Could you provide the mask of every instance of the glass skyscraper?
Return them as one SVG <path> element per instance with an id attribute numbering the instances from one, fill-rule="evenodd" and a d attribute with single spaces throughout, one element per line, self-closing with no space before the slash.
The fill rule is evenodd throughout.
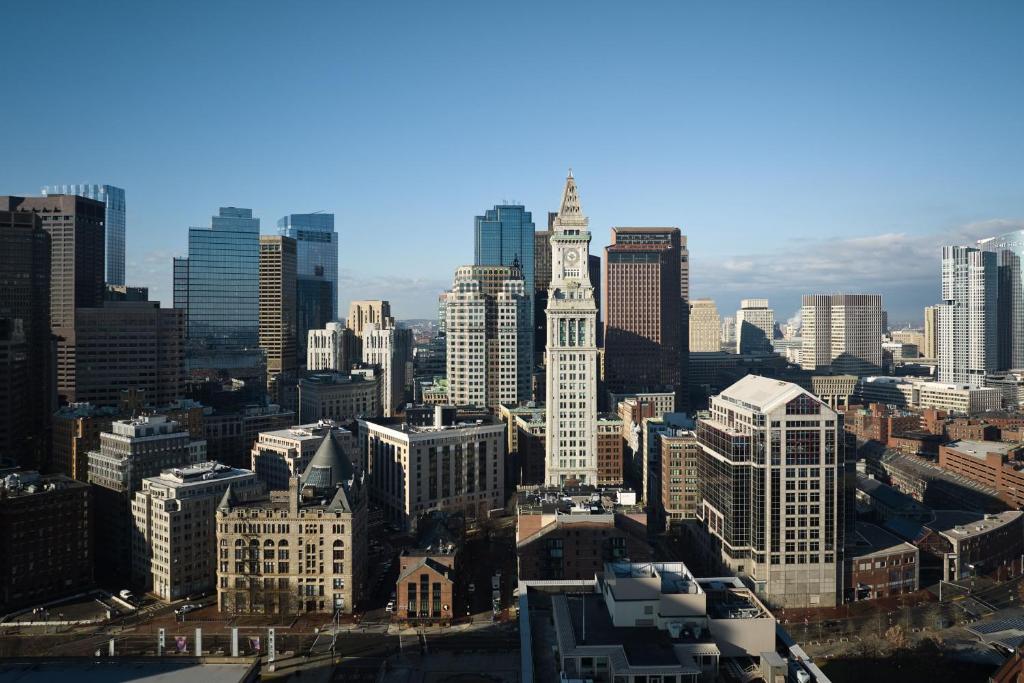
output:
<path id="1" fill-rule="evenodd" d="M 106 267 L 105 280 L 108 284 L 125 285 L 125 234 L 126 230 L 125 213 L 125 190 L 114 186 L 92 184 L 48 185 L 41 190 L 43 195 L 61 194 L 76 195 L 104 202 L 106 206 L 105 219 L 105 259 Z"/>
<path id="2" fill-rule="evenodd" d="M 211 228 L 189 228 L 189 254 L 187 259 L 174 258 L 174 306 L 186 310 L 190 369 L 241 370 L 234 376 L 250 375 L 262 356 L 259 347 L 259 218 L 253 218 L 251 208 L 220 207 L 219 215 L 212 217 Z"/>
<path id="3" fill-rule="evenodd" d="M 532 220 L 532 214 L 521 205 L 500 204 L 485 212 L 483 216 L 475 216 L 475 240 L 474 265 L 497 265 L 512 266 L 516 261 L 521 268 L 526 291 L 529 301 L 529 322 L 531 331 L 535 329 L 533 300 L 535 280 L 535 263 L 534 259 L 535 239 L 535 226 Z M 533 336 L 530 334 L 530 343 L 533 344 Z M 531 349 L 529 358 L 533 358 Z"/>
<path id="4" fill-rule="evenodd" d="M 334 213 L 312 213 L 310 214 L 291 214 L 278 220 L 277 227 L 280 235 L 291 237 L 297 241 L 297 274 L 300 279 L 326 280 L 332 284 L 332 294 L 331 319 L 338 319 L 338 235 L 334 229 Z"/>
<path id="5" fill-rule="evenodd" d="M 1024 367 L 1024 230 L 1018 230 L 979 241 L 979 246 L 982 250 L 997 253 L 997 303 L 996 320 L 997 352 L 996 365 L 997 369 L 1002 370 Z"/>

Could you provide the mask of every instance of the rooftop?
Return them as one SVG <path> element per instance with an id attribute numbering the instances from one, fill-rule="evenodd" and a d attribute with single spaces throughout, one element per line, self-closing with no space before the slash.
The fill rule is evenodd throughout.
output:
<path id="1" fill-rule="evenodd" d="M 542 487 L 534 489 L 525 489 L 517 491 L 517 507 L 520 514 L 559 514 L 568 515 L 601 514 L 613 512 L 629 512 L 642 510 L 642 506 L 637 506 L 637 494 L 629 488 L 598 488 L 584 486 L 580 487 L 563 489 L 555 487 Z"/>
<path id="2" fill-rule="evenodd" d="M 887 555 L 897 551 L 914 551 L 916 547 L 875 525 L 857 521 L 855 535 L 847 541 L 846 550 L 847 556 L 851 558 L 858 557 L 868 557 L 878 555 Z"/>
<path id="3" fill-rule="evenodd" d="M 959 511 L 936 511 L 934 521 L 927 523 L 927 526 L 952 539 L 959 540 L 984 534 L 1019 520 L 1023 513 L 1019 511 L 1006 511 L 1001 513 L 984 515 Z"/>
<path id="4" fill-rule="evenodd" d="M 1003 455 L 1007 455 L 1022 448 L 1022 444 L 990 441 L 982 441 L 960 440 L 945 445 L 945 448 L 969 455 L 979 459 L 985 459 L 986 455 L 992 453 Z"/>
<path id="5" fill-rule="evenodd" d="M 367 418 L 361 421 L 367 424 L 407 434 L 429 434 L 465 430 L 486 427 L 504 426 L 500 419 L 490 416 L 482 416 L 478 420 L 458 422 L 452 425 L 432 426 L 420 426 L 408 424 L 403 416 L 391 417 L 379 417 Z"/>
<path id="6" fill-rule="evenodd" d="M 720 393 L 719 398 L 746 408 L 757 410 L 764 412 L 783 402 L 787 402 L 802 394 L 810 394 L 796 384 L 768 378 L 756 375 L 747 375 Z"/>
<path id="7" fill-rule="evenodd" d="M 856 485 L 858 490 L 879 501 L 885 506 L 896 509 L 909 508 L 923 508 L 923 505 L 911 497 L 880 481 L 858 473 Z"/>
<path id="8" fill-rule="evenodd" d="M 261 436 L 265 435 L 283 439 L 288 439 L 296 441 L 300 443 L 312 440 L 321 441 L 328 429 L 341 429 L 333 421 L 325 420 L 318 421 L 320 422 L 293 426 L 285 429 L 260 432 Z"/>
<path id="9" fill-rule="evenodd" d="M 152 481 L 158 482 L 162 485 L 174 487 L 182 485 L 212 481 L 253 474 L 248 470 L 239 469 L 214 461 L 208 461 L 191 465 L 187 467 L 164 470 L 161 474 L 156 477 L 148 478 Z"/>
<path id="10" fill-rule="evenodd" d="M 26 470 L 18 470 L 0 478 L 0 498 L 8 498 L 28 496 L 65 489 L 86 487 L 90 486 L 84 482 L 78 481 L 61 474 L 43 475 L 36 471 Z"/>

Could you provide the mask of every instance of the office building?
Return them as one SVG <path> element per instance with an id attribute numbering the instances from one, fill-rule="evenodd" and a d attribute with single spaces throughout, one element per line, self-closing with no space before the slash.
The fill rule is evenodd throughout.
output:
<path id="1" fill-rule="evenodd" d="M 623 420 L 616 415 L 609 413 L 602 413 L 597 415 L 597 486 L 622 486 L 625 480 L 624 467 L 624 443 L 622 437 Z"/>
<path id="2" fill-rule="evenodd" d="M 93 587 L 93 548 L 91 491 L 87 484 L 72 480 L 63 475 L 41 475 L 36 471 L 19 470 L 0 479 L 0 611 L 6 614 L 21 608 L 51 603 L 60 598 L 81 593 Z"/>
<path id="3" fill-rule="evenodd" d="M 457 269 L 452 287 L 446 297 L 446 361 L 450 403 L 457 405 L 471 405 L 496 409 L 501 404 L 516 404 L 529 400 L 531 395 L 532 356 L 530 300 L 527 296 L 522 272 L 516 265 L 508 266 L 464 266 Z"/>
<path id="4" fill-rule="evenodd" d="M 138 302 L 142 302 L 149 301 L 149 288 L 142 286 L 117 285 L 107 282 L 105 286 L 104 299 L 105 302 L 123 302 L 127 301 Z"/>
<path id="5" fill-rule="evenodd" d="M 48 461 L 52 470 L 66 475 L 79 481 L 88 482 L 88 452 L 100 448 L 100 433 L 110 430 L 113 421 L 121 415 L 117 408 L 109 407 L 99 407 L 86 403 L 76 403 L 61 407 L 55 412 L 52 419 L 51 455 Z"/>
<path id="6" fill-rule="evenodd" d="M 43 229 L 41 217 L 32 211 L 9 211 L 0 203 L 0 251 L 5 255 L 0 261 L 0 320 L 7 320 L 5 336 L 9 344 L 0 387 L 0 398 L 6 405 L 0 426 L 0 453 L 14 457 L 23 467 L 40 467 L 44 462 L 47 449 L 50 415 L 56 407 L 55 346 L 50 334 L 50 312 L 51 242 L 49 234 Z"/>
<path id="7" fill-rule="evenodd" d="M 735 318 L 731 316 L 727 316 L 722 319 L 721 341 L 723 350 L 727 349 L 731 352 L 735 352 L 736 348 L 736 327 Z"/>
<path id="8" fill-rule="evenodd" d="M 801 367 L 806 370 L 817 371 L 825 370 L 838 374 L 848 374 L 862 376 L 876 374 L 882 369 L 882 311 L 880 295 L 858 294 L 833 294 L 829 295 L 807 295 L 802 298 L 801 323 Z"/>
<path id="9" fill-rule="evenodd" d="M 290 480 L 288 490 L 249 500 L 238 498 L 230 487 L 225 491 L 216 513 L 218 607 L 220 611 L 236 614 L 260 614 L 293 615 L 307 613 L 352 613 L 366 594 L 367 559 L 367 498 L 361 472 L 357 471 L 349 456 L 333 438 L 325 438 L 303 474 Z"/>
<path id="10" fill-rule="evenodd" d="M 995 490 L 1008 505 L 1016 509 L 1024 508 L 1024 449 L 1021 445 L 994 441 L 975 441 L 959 440 L 939 446 L 938 465 L 944 469 L 972 481 Z"/>
<path id="11" fill-rule="evenodd" d="M 300 476 L 304 471 L 324 440 L 329 436 L 333 437 L 345 452 L 356 452 L 354 438 L 350 432 L 337 426 L 333 421 L 321 420 L 315 423 L 294 426 L 284 430 L 261 432 L 252 449 L 252 469 L 269 490 L 287 490 L 290 478 Z"/>
<path id="12" fill-rule="evenodd" d="M 76 195 L 102 202 L 105 206 L 104 222 L 105 226 L 105 282 L 113 285 L 124 285 L 126 281 L 125 276 L 126 212 L 125 189 L 109 185 L 89 184 L 73 184 L 71 185 L 53 185 L 42 188 L 41 195 Z"/>
<path id="13" fill-rule="evenodd" d="M 382 373 L 372 368 L 361 368 L 349 373 L 321 373 L 299 380 L 299 407 L 301 417 L 306 420 L 317 420 L 322 419 L 343 422 L 360 417 L 381 416 L 383 412 L 381 400 L 382 394 Z"/>
<path id="14" fill-rule="evenodd" d="M 938 310 L 938 306 L 929 306 L 924 308 L 924 345 L 922 349 L 922 353 L 923 357 L 936 360 L 938 352 L 938 324 L 937 320 Z"/>
<path id="15" fill-rule="evenodd" d="M 797 385 L 750 374 L 710 400 L 710 418 L 698 421 L 697 434 L 702 448 L 698 470 L 700 504 L 697 511 L 711 549 L 719 554 L 724 565 L 732 572 L 745 576 L 768 601 L 787 607 L 834 606 L 842 602 L 843 482 L 845 455 L 842 417 Z"/>
<path id="16" fill-rule="evenodd" d="M 532 359 L 534 320 L 533 298 L 535 287 L 535 226 L 530 212 L 521 205 L 501 204 L 474 218 L 474 266 L 499 266 L 516 267 L 520 270 L 526 304 L 526 313 L 528 320 L 526 328 L 530 333 L 526 337 L 525 342 L 528 346 L 526 357 Z"/>
<path id="17" fill-rule="evenodd" d="M 77 312 L 75 326 L 75 372 L 67 377 L 61 392 L 69 401 L 104 406 L 118 406 L 127 392 L 134 392 L 144 405 L 161 406 L 169 404 L 184 396 L 186 375 L 185 346 L 185 324 L 182 310 L 171 308 L 160 308 L 159 302 L 108 301 L 102 307 L 81 309 Z"/>
<path id="18" fill-rule="evenodd" d="M 365 364 L 377 365 L 380 369 L 381 403 L 383 416 L 393 416 L 405 402 L 406 366 L 412 355 L 412 330 L 405 328 L 398 328 L 393 318 L 386 318 L 379 323 L 368 322 L 362 330 L 362 359 Z"/>
<path id="19" fill-rule="evenodd" d="M 546 454 L 545 478 L 548 485 L 562 485 L 566 483 L 593 484 L 597 479 L 597 389 L 598 355 L 596 331 L 597 306 L 586 263 L 590 240 L 588 220 L 582 212 L 574 178 L 570 171 L 563 192 L 558 215 L 554 218 L 550 240 L 552 251 L 552 279 L 548 298 L 546 360 Z"/>
<path id="20" fill-rule="evenodd" d="M 719 352 L 721 348 L 721 319 L 714 301 L 710 299 L 696 299 L 689 303 L 689 352 Z"/>
<path id="21" fill-rule="evenodd" d="M 417 426 L 395 419 L 384 418 L 359 420 L 359 443 L 364 444 L 371 494 L 382 506 L 385 518 L 404 529 L 415 529 L 421 517 L 435 511 L 458 512 L 474 518 L 486 518 L 489 510 L 503 507 L 505 458 L 504 425 L 490 417 L 472 423 L 455 423 L 441 406 L 435 406 L 435 418 L 431 426 Z"/>
<path id="22" fill-rule="evenodd" d="M 743 299 L 735 318 L 735 338 L 737 354 L 767 354 L 772 353 L 772 340 L 774 336 L 774 311 L 768 307 L 768 299 Z"/>
<path id="23" fill-rule="evenodd" d="M 262 493 L 262 484 L 251 471 L 235 469 L 217 462 L 203 462 L 192 465 L 164 470 L 158 476 L 143 478 L 141 490 L 135 494 L 132 506 L 134 524 L 133 547 L 133 585 L 169 603 L 195 594 L 211 591 L 216 587 L 216 569 L 219 555 L 216 543 L 216 508 L 228 487 L 240 499 L 252 498 Z"/>
<path id="24" fill-rule="evenodd" d="M 75 370 L 75 332 L 76 310 L 102 306 L 104 295 L 105 206 L 102 202 L 78 196 L 56 194 L 44 197 L 0 197 L 0 211 L 31 212 L 39 216 L 43 230 L 50 235 L 50 326 L 57 339 L 56 384 L 59 394 L 73 381 Z"/>
<path id="25" fill-rule="evenodd" d="M 307 334 L 306 369 L 311 372 L 321 371 L 348 372 L 352 365 L 353 360 L 360 358 L 359 341 L 353 330 L 338 322 L 330 322 L 322 329 L 310 329 Z"/>
<path id="26" fill-rule="evenodd" d="M 297 423 L 297 417 L 295 411 L 285 410 L 274 404 L 267 406 L 249 406 L 239 409 L 227 409 L 204 416 L 202 427 L 202 438 L 207 442 L 207 459 L 223 463 L 241 469 L 251 468 L 251 450 L 260 432 L 284 429 Z"/>
<path id="27" fill-rule="evenodd" d="M 297 365 L 296 241 L 289 237 L 264 235 L 259 237 L 259 344 L 265 353 L 269 393 L 273 400 L 281 401 L 281 381 L 295 376 Z"/>
<path id="28" fill-rule="evenodd" d="M 359 338 L 363 337 L 365 327 L 370 324 L 374 324 L 381 328 L 391 317 L 390 301 L 381 300 L 350 301 L 349 315 L 347 321 L 347 325 Z"/>
<path id="29" fill-rule="evenodd" d="M 88 453 L 89 483 L 93 485 L 96 529 L 103 532 L 104 552 L 97 555 L 97 568 L 107 576 L 128 579 L 132 563 L 132 516 L 131 503 L 135 493 L 141 489 L 143 478 L 157 476 L 162 470 L 191 465 L 206 460 L 206 442 L 194 439 L 178 423 L 163 416 L 149 416 L 133 419 L 113 421 L 110 432 L 101 432 L 99 449 Z"/>
<path id="30" fill-rule="evenodd" d="M 938 306 L 937 317 L 938 334 L 937 338 L 938 378 L 940 382 L 969 385 L 973 387 L 983 387 L 985 375 L 997 370 L 998 330 L 997 302 L 998 282 L 997 257 L 995 253 L 962 246 L 944 246 L 942 252 L 942 303 Z"/>
<path id="31" fill-rule="evenodd" d="M 299 280 L 299 309 L 304 306 L 303 281 L 312 281 L 316 283 L 326 283 L 330 296 L 329 308 L 323 309 L 320 320 L 309 319 L 307 328 L 300 327 L 300 332 L 321 328 L 328 322 L 338 319 L 338 235 L 335 231 L 334 214 L 330 213 L 315 212 L 308 214 L 291 214 L 278 220 L 277 227 L 280 235 L 294 239 L 297 244 L 297 276 Z M 311 286 L 307 289 L 312 292 L 318 292 L 320 288 Z M 318 300 L 316 308 L 321 308 Z"/>
<path id="32" fill-rule="evenodd" d="M 671 524 L 696 519 L 699 501 L 698 480 L 698 470 L 701 448 L 695 433 L 688 430 L 672 430 L 659 434 L 661 453 L 662 484 L 661 501 L 667 521 Z"/>
<path id="33" fill-rule="evenodd" d="M 995 368 L 999 370 L 1015 369 L 1024 367 L 1024 282 L 1021 257 L 1024 253 L 1024 230 L 1017 230 L 979 241 L 978 247 L 995 255 L 997 269 L 996 350 Z"/>
<path id="34" fill-rule="evenodd" d="M 187 363 L 189 371 L 228 375 L 239 379 L 262 380 L 265 373 L 265 360 L 259 345 L 259 313 L 260 219 L 253 218 L 251 208 L 221 207 L 217 216 L 212 217 L 210 228 L 191 227 L 189 231 L 188 258 L 174 260 L 174 307 L 185 309 L 188 343 Z"/>

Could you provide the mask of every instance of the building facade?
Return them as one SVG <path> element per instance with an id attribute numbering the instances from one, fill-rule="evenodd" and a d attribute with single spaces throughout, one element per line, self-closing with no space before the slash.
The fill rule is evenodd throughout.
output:
<path id="1" fill-rule="evenodd" d="M 874 525 L 858 522 L 853 537 L 848 539 L 846 556 L 847 570 L 843 573 L 846 577 L 845 596 L 847 602 L 896 596 L 916 592 L 920 587 L 920 551 L 914 546 Z"/>
<path id="2" fill-rule="evenodd" d="M 931 359 L 937 359 L 938 351 L 938 306 L 930 306 L 924 308 L 924 345 L 921 350 L 922 356 Z"/>
<path id="3" fill-rule="evenodd" d="M 386 318 L 380 323 L 367 323 L 362 332 L 362 359 L 365 364 L 375 365 L 380 368 L 381 406 L 383 416 L 393 416 L 405 402 L 405 389 L 407 382 L 407 365 L 412 359 L 412 333 L 410 329 L 397 327 L 393 318 Z"/>
<path id="4" fill-rule="evenodd" d="M 671 524 L 696 519 L 699 499 L 698 482 L 698 471 L 701 449 L 695 433 L 687 430 L 673 430 L 659 435 L 661 452 L 662 486 L 661 501 L 667 522 Z"/>
<path id="5" fill-rule="evenodd" d="M 290 478 L 301 476 L 326 437 L 331 436 L 345 452 L 354 452 L 355 443 L 353 435 L 349 431 L 336 426 L 333 422 L 322 420 L 316 423 L 297 425 L 285 430 L 277 430 L 260 433 L 257 441 L 252 448 L 252 470 L 266 486 L 270 490 L 287 490 Z"/>
<path id="6" fill-rule="evenodd" d="M 303 328 L 300 324 L 299 339 L 304 338 L 302 333 L 311 329 L 318 329 L 330 321 L 338 319 L 338 235 L 335 231 L 335 214 L 318 212 L 307 214 L 290 214 L 276 221 L 279 234 L 295 240 L 297 244 L 297 276 L 300 280 L 299 295 L 299 309 L 303 308 L 303 289 L 301 281 L 310 280 L 316 283 L 327 283 L 327 289 L 330 293 L 330 308 L 323 311 L 323 320 L 308 320 L 308 326 Z M 319 287 L 307 287 L 308 291 L 318 293 Z"/>
<path id="7" fill-rule="evenodd" d="M 325 438 L 303 474 L 290 480 L 288 490 L 249 500 L 239 499 L 230 486 L 225 492 L 216 511 L 218 609 L 235 614 L 265 614 L 292 615 L 306 613 L 352 614 L 365 595 L 367 568 L 367 499 L 362 473 L 355 468 L 349 456 L 333 438 Z"/>
<path id="8" fill-rule="evenodd" d="M 300 415 L 307 420 L 321 419 L 342 422 L 360 417 L 379 416 L 383 414 L 381 399 L 381 374 L 368 369 L 347 374 L 331 373 L 316 374 L 299 381 L 299 395 Z"/>
<path id="9" fill-rule="evenodd" d="M 590 237 L 587 219 L 582 212 L 575 182 L 570 170 L 563 192 L 559 211 L 553 222 L 550 241 L 552 252 L 552 279 L 548 294 L 546 361 L 546 482 L 553 486 L 573 481 L 583 484 L 591 484 L 597 481 L 597 393 L 598 353 L 596 332 L 597 306 L 587 266 Z"/>
<path id="10" fill-rule="evenodd" d="M 307 334 L 306 357 L 306 369 L 311 372 L 321 371 L 348 372 L 351 367 L 353 359 L 358 358 L 361 354 L 357 353 L 358 342 L 354 331 L 337 322 L 330 322 L 322 329 L 310 329 Z"/>
<path id="11" fill-rule="evenodd" d="M 937 313 L 938 335 L 937 347 L 938 359 L 938 381 L 979 387 L 984 386 L 985 375 L 997 369 L 998 342 L 997 335 L 998 327 L 997 304 L 998 283 L 997 254 L 969 247 L 944 246 L 942 254 L 942 300 Z"/>
<path id="12" fill-rule="evenodd" d="M 48 185 L 41 190 L 42 195 L 76 195 L 102 202 L 105 206 L 104 224 L 105 228 L 105 280 L 107 284 L 125 285 L 126 204 L 124 189 L 109 185 L 91 184 Z"/>
<path id="13" fill-rule="evenodd" d="M 827 295 L 808 295 L 803 297 L 801 315 L 801 367 L 806 370 L 816 371 L 827 370 L 838 374 L 865 375 L 877 374 L 882 369 L 882 307 L 880 295 L 860 294 L 831 294 Z"/>
<path id="14" fill-rule="evenodd" d="M 773 352 L 771 343 L 774 335 L 774 311 L 768 307 L 768 299 L 743 299 L 735 318 L 735 338 L 737 354 L 768 354 Z"/>
<path id="15" fill-rule="evenodd" d="M 297 368 L 297 294 L 296 287 L 297 241 L 289 237 L 264 235 L 259 237 L 259 345 L 265 353 L 268 381 L 268 388 L 279 389 L 279 381 L 294 376 Z M 273 400 L 280 400 L 280 391 L 270 391 Z"/>
<path id="16" fill-rule="evenodd" d="M 719 551 L 724 564 L 732 571 L 749 577 L 763 597 L 784 607 L 833 606 L 842 602 L 843 497 L 844 443 L 841 416 L 795 384 L 749 375 L 711 399 L 711 418 L 698 421 L 697 433 L 702 449 L 698 471 L 700 498 L 698 514 L 712 549 Z"/>
<path id="17" fill-rule="evenodd" d="M 165 470 L 157 476 L 143 479 L 141 490 L 136 493 L 132 502 L 132 514 L 134 522 L 133 547 L 133 584 L 169 603 L 196 593 L 211 591 L 215 588 L 217 555 L 215 513 L 218 505 L 229 485 L 235 495 L 242 498 L 252 498 L 262 493 L 262 484 L 251 471 L 235 469 L 215 462 L 201 462 L 193 465 Z"/>
<path id="18" fill-rule="evenodd" d="M 721 319 L 714 301 L 710 299 L 695 299 L 689 303 L 689 352 L 711 352 L 718 353 L 721 349 Z"/>
<path id="19" fill-rule="evenodd" d="M 364 328 L 371 323 L 379 327 L 385 324 L 391 317 L 390 301 L 380 300 L 363 300 L 361 301 L 352 301 L 350 305 L 347 326 L 354 331 L 357 337 L 362 338 L 364 333 Z"/>

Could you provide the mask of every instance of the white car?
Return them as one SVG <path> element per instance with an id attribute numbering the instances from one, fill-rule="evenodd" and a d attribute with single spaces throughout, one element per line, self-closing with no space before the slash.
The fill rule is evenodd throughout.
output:
<path id="1" fill-rule="evenodd" d="M 475 592 L 475 583 L 470 583 L 468 587 L 469 592 L 471 593 Z"/>
<path id="2" fill-rule="evenodd" d="M 195 604 L 190 603 L 186 603 L 175 610 L 175 615 L 184 615 L 189 613 L 200 608 L 200 606 Z"/>
<path id="3" fill-rule="evenodd" d="M 389 600 L 386 606 L 385 610 L 389 613 L 393 613 L 395 610 L 395 601 L 393 600 Z"/>

